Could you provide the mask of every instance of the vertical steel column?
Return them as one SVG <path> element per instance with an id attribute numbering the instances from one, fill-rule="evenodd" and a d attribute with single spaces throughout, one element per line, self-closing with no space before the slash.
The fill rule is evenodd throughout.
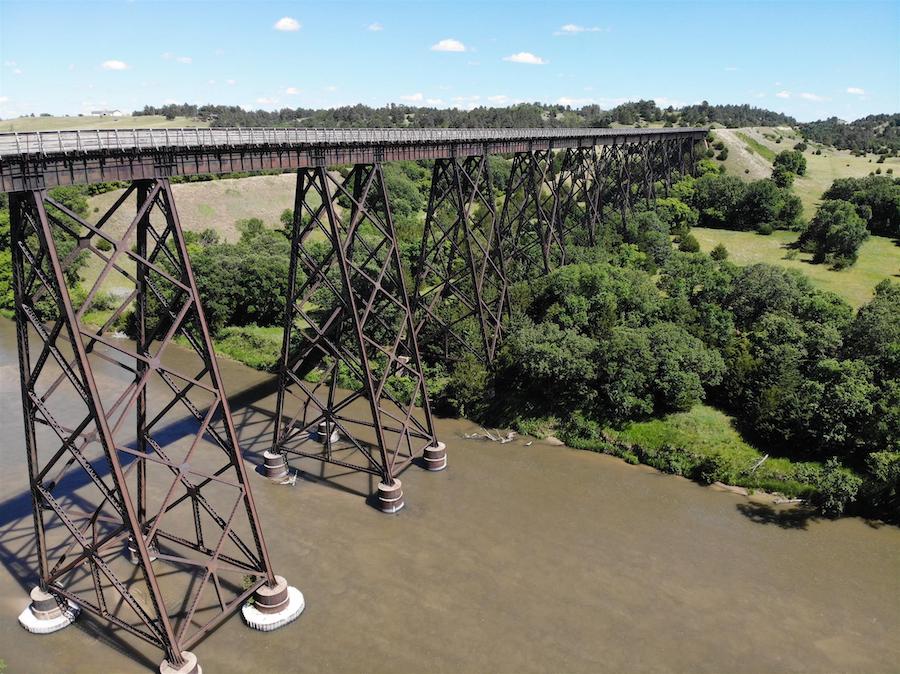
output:
<path id="1" fill-rule="evenodd" d="M 531 278 L 541 273 L 549 273 L 564 257 L 564 248 L 551 217 L 554 194 L 550 179 L 552 159 L 552 150 L 520 152 L 514 156 L 512 168 L 506 189 L 500 221 L 500 237 L 504 247 L 504 256 L 507 261 L 507 269 L 511 281 Z M 536 259 L 536 253 L 540 255 L 540 260 Z"/>
<path id="2" fill-rule="evenodd" d="M 553 193 L 552 224 L 556 232 L 562 254 L 561 262 L 565 264 L 565 245 L 570 239 L 581 245 L 594 241 L 595 213 L 591 203 L 589 174 L 594 164 L 594 147 L 566 148 L 560 172 L 551 186 Z"/>
<path id="3" fill-rule="evenodd" d="M 292 260 L 276 416 L 277 431 L 271 454 L 308 458 L 380 477 L 379 493 L 392 494 L 381 501 L 382 510 L 395 512 L 402 503 L 397 474 L 423 453 L 427 462 L 444 449 L 436 438 L 407 289 L 382 168 L 377 164 L 356 164 L 342 180 L 321 166 L 298 171 L 292 239 Z M 323 241 L 318 248 L 310 245 L 317 237 Z"/>
<path id="4" fill-rule="evenodd" d="M 291 605 L 287 584 L 272 571 L 175 206 L 167 179 L 132 184 L 96 224 L 91 224 L 41 190 L 11 195 L 12 232 L 19 352 L 29 470 L 38 544 L 41 587 L 164 650 L 167 666 L 190 669 L 197 660 L 187 651 L 252 596 L 257 596 L 256 611 L 292 619 L 298 615 L 282 616 L 283 603 Z M 89 328 L 83 321 L 111 273 L 125 278 L 136 287 L 112 312 L 101 328 Z M 80 306 L 74 305 L 67 286 L 82 255 L 99 259 L 102 269 Z M 133 195 L 138 194 L 137 213 L 121 235 L 111 235 L 103 225 Z M 195 360 L 188 371 L 170 366 L 165 352 L 177 335 L 185 340 Z M 107 335 L 133 304 L 136 344 Z M 39 358 L 32 361 L 29 342 L 41 343 Z M 121 552 L 127 543 L 137 571 Z M 135 414 L 135 433 L 125 423 Z M 188 362 L 183 351 L 175 362 Z M 153 564 L 167 567 L 158 575 Z M 150 216 L 162 218 L 161 228 Z M 128 485 L 133 473 L 136 490 Z"/>
<path id="5" fill-rule="evenodd" d="M 496 214 L 489 163 L 486 155 L 467 157 L 462 163 L 455 158 L 435 159 L 420 255 L 416 268 L 413 298 L 417 339 L 423 349 L 443 343 L 443 359 L 455 359 L 460 348 L 487 364 L 492 362 L 499 342 L 506 302 L 506 275 L 500 243 L 499 224 Z M 472 336 L 464 333 L 472 319 L 476 319 L 481 343 L 479 349 L 472 345 Z"/>

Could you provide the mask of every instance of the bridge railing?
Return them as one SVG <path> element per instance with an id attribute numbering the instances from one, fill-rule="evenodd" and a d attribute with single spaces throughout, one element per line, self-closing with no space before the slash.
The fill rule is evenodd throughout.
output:
<path id="1" fill-rule="evenodd" d="M 707 132 L 700 128 L 615 129 L 603 128 L 420 128 L 253 128 L 226 127 L 214 128 L 108 129 L 0 133 L 0 158 L 21 155 L 52 155 L 109 151 L 155 151 L 171 148 L 177 149 L 215 147 L 354 145 L 402 144 L 430 144 L 452 142 L 490 142 L 516 140 L 570 139 L 592 137 L 637 137 L 650 135 L 689 136 Z"/>

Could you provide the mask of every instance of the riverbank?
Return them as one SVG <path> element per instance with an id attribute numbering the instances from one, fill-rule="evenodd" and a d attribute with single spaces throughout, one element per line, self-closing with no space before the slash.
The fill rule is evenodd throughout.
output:
<path id="1" fill-rule="evenodd" d="M 662 418 L 630 423 L 619 429 L 560 424 L 556 419 L 519 420 L 515 428 L 521 433 L 543 439 L 555 433 L 571 448 L 610 454 L 633 464 L 644 464 L 666 473 L 687 477 L 703 484 L 719 483 L 771 495 L 772 499 L 820 501 L 825 466 L 822 462 L 793 460 L 786 457 L 776 457 L 748 443 L 735 428 L 735 420 L 724 412 L 701 403 L 687 412 L 672 414 Z M 281 349 L 282 331 L 277 327 L 246 326 L 225 328 L 215 341 L 216 353 L 259 370 L 270 371 L 275 367 Z"/>

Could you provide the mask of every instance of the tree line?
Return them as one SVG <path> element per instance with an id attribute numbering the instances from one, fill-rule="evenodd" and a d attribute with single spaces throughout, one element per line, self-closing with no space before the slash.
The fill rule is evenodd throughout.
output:
<path id="1" fill-rule="evenodd" d="M 669 126 L 699 126 L 717 123 L 730 127 L 780 125 L 796 125 L 796 120 L 786 115 L 747 105 L 712 105 L 706 102 L 681 108 L 670 106 L 661 109 L 653 99 L 622 103 L 607 111 L 594 104 L 577 107 L 536 102 L 500 107 L 479 106 L 469 110 L 389 104 L 378 108 L 359 104 L 328 109 L 284 108 L 276 111 L 246 110 L 237 106 L 178 104 L 150 106 L 134 111 L 134 115 L 163 115 L 170 119 L 181 116 L 207 121 L 213 126 L 245 126 L 361 127 L 446 127 L 457 128 L 564 127 L 608 127 L 615 123 L 632 126 L 644 123 L 661 122 Z"/>
<path id="2" fill-rule="evenodd" d="M 888 153 L 894 154 L 900 151 L 900 113 L 872 115 L 847 123 L 835 117 L 803 124 L 799 128 L 804 137 L 809 140 L 838 148 L 859 152 Z"/>

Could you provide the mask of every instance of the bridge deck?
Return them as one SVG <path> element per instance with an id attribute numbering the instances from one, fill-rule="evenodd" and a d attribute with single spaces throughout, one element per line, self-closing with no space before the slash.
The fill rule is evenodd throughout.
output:
<path id="1" fill-rule="evenodd" d="M 296 169 L 305 166 L 399 160 L 430 159 L 446 157 L 647 142 L 698 140 L 706 136 L 707 128 L 634 129 L 580 128 L 421 128 L 312 129 L 306 128 L 180 128 L 176 129 L 135 129 L 85 130 L 0 133 L 0 192 L 115 180 L 131 180 L 167 176 Z"/>

